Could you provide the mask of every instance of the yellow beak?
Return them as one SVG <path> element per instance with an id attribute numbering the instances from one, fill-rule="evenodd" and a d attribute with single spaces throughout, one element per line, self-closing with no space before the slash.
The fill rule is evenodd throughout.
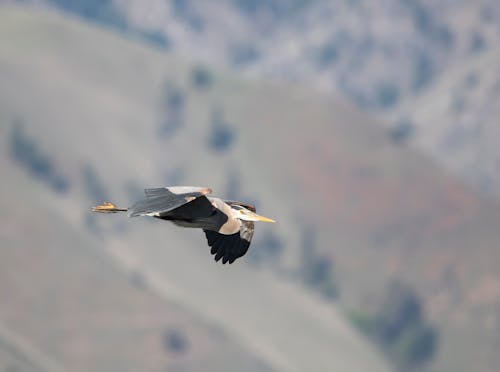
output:
<path id="1" fill-rule="evenodd" d="M 262 216 L 256 214 L 256 218 L 260 221 L 262 222 L 266 222 L 275 223 L 276 221 L 272 219 Z"/>

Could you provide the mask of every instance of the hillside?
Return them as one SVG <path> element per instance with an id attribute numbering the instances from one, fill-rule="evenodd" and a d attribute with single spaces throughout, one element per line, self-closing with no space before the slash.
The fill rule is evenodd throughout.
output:
<path id="1" fill-rule="evenodd" d="M 113 264 L 147 282 L 154 295 L 180 306 L 190 316 L 220 329 L 243 350 L 241 357 L 259 361 L 278 370 L 326 369 L 335 366 L 340 370 L 386 370 L 386 365 L 368 342 L 352 329 L 340 312 L 373 308 L 392 280 L 408 283 L 422 300 L 422 318 L 439 329 L 439 343 L 429 370 L 452 371 L 487 371 L 498 362 L 496 330 L 499 295 L 498 207 L 483 199 L 420 154 L 393 142 L 371 117 L 306 88 L 259 81 L 245 81 L 228 74 L 185 63 L 160 52 L 57 15 L 5 9 L 1 9 L 0 36 L 0 116 L 8 166 L 2 167 L 12 181 L 4 202 L 8 211 L 27 193 L 44 203 L 44 214 L 55 215 L 54 225 L 64 220 L 64 230 L 80 233 Z M 225 268 L 213 263 L 201 233 L 141 220 L 116 219 L 112 216 L 89 216 L 87 210 L 96 200 L 107 199 L 125 205 L 141 194 L 141 188 L 168 184 L 210 185 L 219 195 L 255 201 L 260 212 L 280 221 L 274 226 L 258 226 L 252 251 L 236 265 Z M 32 166 L 14 150 L 32 140 L 49 160 Z M 319 293 L 338 298 L 332 305 L 319 298 Z M 18 184 L 29 184 L 29 191 L 14 187 Z"/>
<path id="2" fill-rule="evenodd" d="M 111 26 L 125 33 L 136 33 L 143 38 L 183 56 L 219 66 L 230 67 L 249 75 L 303 82 L 340 95 L 362 108 L 373 110 L 391 110 L 427 89 L 429 84 L 458 61 L 480 53 L 498 44 L 499 38 L 500 8 L 495 0 L 466 1 L 386 0 L 381 2 L 340 0 L 333 2 L 325 0 L 306 1 L 296 0 L 245 1 L 237 0 L 208 0 L 201 2 L 186 0 L 116 0 L 94 1 L 22 0 L 22 2 L 53 7 Z M 2 0 L 9 3 L 16 0 Z"/>
<path id="3" fill-rule="evenodd" d="M 260 369 L 271 371 L 260 358 L 243 347 L 236 341 L 180 304 L 158 295 L 131 272 L 113 262 L 103 250 L 102 244 L 97 244 L 80 228 L 73 226 L 60 210 L 65 204 L 47 190 L 34 186 L 26 175 L 2 161 L 2 195 L 11 195 L 1 199 L 2 247 L 0 278 L 0 297 L 2 298 L 0 344 L 6 357 L 1 357 L 0 370 L 29 370 L 27 366 L 42 371 L 111 371 L 161 371 L 168 369 L 199 370 L 200 365 L 209 370 L 233 370 L 237 367 L 250 371 Z M 213 357 L 224 349 L 227 354 L 223 360 Z"/>
<path id="4" fill-rule="evenodd" d="M 493 48 L 463 63 L 458 63 L 441 77 L 432 87 L 429 92 L 424 94 L 414 102 L 402 106 L 394 121 L 406 121 L 413 125 L 413 134 L 408 138 L 409 142 L 438 159 L 441 164 L 457 174 L 475 188 L 483 193 L 496 198 L 500 197 L 500 180 L 499 175 L 500 153 L 498 143 L 500 132 L 497 122 L 500 112 L 497 104 L 500 96 L 500 75 L 497 67 L 500 60 L 500 49 Z"/>
<path id="5" fill-rule="evenodd" d="M 248 85 L 233 78 L 217 75 L 216 89 L 209 94 L 191 85 L 192 66 L 111 34 L 53 14 L 4 8 L 0 9 L 0 112 L 2 147 L 2 237 L 0 295 L 9 304 L 0 310 L 0 321 L 35 350 L 61 368 L 72 370 L 200 370 L 261 370 L 299 371 L 305 368 L 388 371 L 387 362 L 347 322 L 337 309 L 295 282 L 290 282 L 244 262 L 226 268 L 213 262 L 202 233 L 143 220 L 113 219 L 89 214 L 89 206 L 111 195 L 114 202 L 126 204 L 141 194 L 141 187 L 173 183 L 206 184 L 223 194 L 239 160 L 243 169 L 253 172 L 259 164 L 246 164 L 244 134 L 240 133 L 233 153 L 211 151 L 211 125 L 228 125 L 206 122 L 219 105 L 225 111 L 229 96 L 225 89 L 235 91 Z M 180 128 L 175 132 L 173 108 L 164 113 L 163 97 L 178 103 L 177 90 L 187 99 Z M 250 183 L 241 188 L 245 192 L 272 196 L 273 190 L 265 183 L 256 187 Z M 283 200 L 260 209 L 283 215 L 280 232 L 290 227 L 279 205 L 286 205 Z M 210 164 L 217 160 L 224 162 L 220 173 L 210 171 Z M 19 368 L 16 351 L 6 348 L 11 362 Z M 265 232 L 257 229 L 256 240 Z M 37 369 L 46 370 L 42 362 Z"/>
<path id="6" fill-rule="evenodd" d="M 79 16 L 91 22 L 100 24 L 187 58 L 224 68 L 230 68 L 248 76 L 307 84 L 320 90 L 330 92 L 361 109 L 380 114 L 397 139 L 411 142 L 447 169 L 474 187 L 477 192 L 498 198 L 498 157 L 495 126 L 486 123 L 494 119 L 496 88 L 488 88 L 489 83 L 477 82 L 479 72 L 469 73 L 470 67 L 481 65 L 487 58 L 495 67 L 499 58 L 496 50 L 500 40 L 500 3 L 495 0 L 479 0 L 475 1 L 387 0 L 376 2 L 361 0 L 314 1 L 292 0 L 247 1 L 237 0 L 105 0 L 0 0 L 0 3 L 19 3 L 52 9 Z M 463 70 L 465 75 L 454 80 L 456 70 Z M 496 83 L 497 78 L 493 70 L 491 83 Z"/>

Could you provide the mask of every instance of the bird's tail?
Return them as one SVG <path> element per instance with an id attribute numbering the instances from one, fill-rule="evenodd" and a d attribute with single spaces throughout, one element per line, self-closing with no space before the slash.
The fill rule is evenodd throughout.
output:
<path id="1" fill-rule="evenodd" d="M 129 210 L 126 208 L 120 208 L 115 205 L 114 204 L 109 202 L 105 202 L 104 204 L 96 206 L 91 209 L 93 212 L 104 213 L 111 213 L 126 212 Z"/>

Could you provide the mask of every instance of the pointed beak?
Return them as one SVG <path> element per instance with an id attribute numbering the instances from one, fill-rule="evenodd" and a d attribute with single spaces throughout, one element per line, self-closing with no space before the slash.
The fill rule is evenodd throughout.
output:
<path id="1" fill-rule="evenodd" d="M 276 221 L 272 219 L 256 214 L 255 217 L 259 220 L 257 221 L 266 222 L 275 223 Z"/>

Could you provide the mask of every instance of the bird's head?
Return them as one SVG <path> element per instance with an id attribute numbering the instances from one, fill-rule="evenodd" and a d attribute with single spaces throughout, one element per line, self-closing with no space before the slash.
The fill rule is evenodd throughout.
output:
<path id="1" fill-rule="evenodd" d="M 237 218 L 241 220 L 247 221 L 251 221 L 256 222 L 256 221 L 267 222 L 276 222 L 275 220 L 259 215 L 256 213 L 240 205 L 236 205 L 232 204 L 231 207 L 233 211 L 234 215 L 234 218 Z"/>

